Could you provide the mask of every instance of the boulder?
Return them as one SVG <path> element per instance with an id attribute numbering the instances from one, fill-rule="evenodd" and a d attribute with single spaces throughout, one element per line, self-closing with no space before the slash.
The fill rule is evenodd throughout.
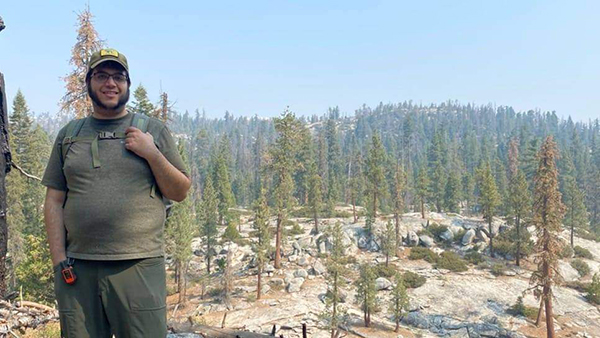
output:
<path id="1" fill-rule="evenodd" d="M 408 234 L 407 242 L 408 246 L 418 246 L 419 244 L 419 236 L 413 231 L 409 231 Z"/>
<path id="2" fill-rule="evenodd" d="M 469 229 L 465 234 L 462 239 L 462 245 L 468 245 L 472 243 L 476 235 L 476 233 L 474 229 Z"/>
<path id="3" fill-rule="evenodd" d="M 304 278 L 308 277 L 308 272 L 304 269 L 298 269 L 294 272 L 294 276 L 296 277 L 300 277 Z"/>
<path id="4" fill-rule="evenodd" d="M 297 277 L 293 279 L 292 279 L 287 286 L 287 292 L 291 293 L 298 292 L 300 291 L 305 279 L 301 277 Z"/>
<path id="5" fill-rule="evenodd" d="M 269 282 L 270 284 L 278 286 L 283 286 L 285 283 L 283 279 L 279 278 L 272 278 Z"/>
<path id="6" fill-rule="evenodd" d="M 376 288 L 378 291 L 381 290 L 386 290 L 390 289 L 393 285 L 389 280 L 383 277 L 380 277 L 375 280 Z"/>
<path id="7" fill-rule="evenodd" d="M 310 262 L 309 261 L 308 257 L 305 254 L 298 259 L 297 264 L 300 266 L 308 266 Z"/>
<path id="8" fill-rule="evenodd" d="M 440 236 L 443 240 L 447 242 L 451 242 L 454 238 L 454 233 L 449 229 L 445 230 Z"/>
<path id="9" fill-rule="evenodd" d="M 313 271 L 315 275 L 320 275 L 325 274 L 327 270 L 325 266 L 318 260 L 317 259 L 313 265 Z"/>
<path id="10" fill-rule="evenodd" d="M 430 248 L 434 246 L 434 239 L 427 235 L 422 235 L 418 237 L 420 241 L 425 247 Z"/>
<path id="11" fill-rule="evenodd" d="M 369 241 L 367 237 L 365 236 L 360 236 L 357 241 L 357 245 L 359 249 L 367 249 L 369 244 Z"/>
<path id="12" fill-rule="evenodd" d="M 429 329 L 431 325 L 429 319 L 418 311 L 414 312 L 409 312 L 402 320 L 402 322 L 406 324 L 417 328 L 428 329 Z"/>

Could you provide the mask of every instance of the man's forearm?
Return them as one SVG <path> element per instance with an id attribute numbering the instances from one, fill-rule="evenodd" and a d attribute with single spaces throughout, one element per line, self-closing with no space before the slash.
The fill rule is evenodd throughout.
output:
<path id="1" fill-rule="evenodd" d="M 66 259 L 66 232 L 63 221 L 63 212 L 62 203 L 58 203 L 47 199 L 44 208 L 45 223 L 51 256 L 53 265 L 56 265 Z"/>
<path id="2" fill-rule="evenodd" d="M 169 162 L 157 148 L 156 152 L 147 158 L 147 159 L 159 188 L 163 196 L 178 202 L 184 200 L 190 187 L 191 183 L 190 179 Z"/>

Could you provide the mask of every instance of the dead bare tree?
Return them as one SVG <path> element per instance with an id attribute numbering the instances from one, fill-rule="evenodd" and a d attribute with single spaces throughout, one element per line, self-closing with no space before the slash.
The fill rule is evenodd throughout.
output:
<path id="1" fill-rule="evenodd" d="M 8 142 L 8 113 L 5 89 L 4 75 L 0 72 L 0 152 L 3 154 L 0 157 L 0 297 L 4 296 L 6 292 L 6 286 L 5 282 L 7 273 L 6 268 L 7 243 L 8 239 L 8 231 L 6 215 L 7 206 L 6 195 L 5 178 L 11 169 L 11 154 Z M 0 20 L 0 32 L 6 27 L 1 17 Z"/>

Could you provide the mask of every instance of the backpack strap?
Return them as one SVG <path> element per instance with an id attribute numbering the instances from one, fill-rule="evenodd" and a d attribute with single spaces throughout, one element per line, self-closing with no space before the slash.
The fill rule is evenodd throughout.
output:
<path id="1" fill-rule="evenodd" d="M 73 142 L 80 140 L 77 137 L 77 136 L 81 130 L 87 118 L 80 119 L 76 119 L 69 122 L 66 128 L 66 132 L 64 137 L 61 143 L 61 162 L 64 166 L 64 161 L 69 150 Z"/>
<path id="2" fill-rule="evenodd" d="M 131 125 L 132 126 L 138 129 L 140 129 L 143 133 L 147 132 L 149 117 L 145 115 L 136 113 L 134 113 Z"/>

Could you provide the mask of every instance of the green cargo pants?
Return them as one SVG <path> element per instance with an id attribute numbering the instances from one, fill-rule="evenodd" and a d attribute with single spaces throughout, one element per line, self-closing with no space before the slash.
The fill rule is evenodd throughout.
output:
<path id="1" fill-rule="evenodd" d="M 75 260 L 73 267 L 77 278 L 76 282 L 70 286 L 63 280 L 58 267 L 55 267 L 54 275 L 55 291 L 58 304 L 62 337 L 69 338 L 110 338 L 113 334 L 117 338 L 163 338 L 167 335 L 166 314 L 166 278 L 164 257 L 118 261 L 103 261 Z"/>

